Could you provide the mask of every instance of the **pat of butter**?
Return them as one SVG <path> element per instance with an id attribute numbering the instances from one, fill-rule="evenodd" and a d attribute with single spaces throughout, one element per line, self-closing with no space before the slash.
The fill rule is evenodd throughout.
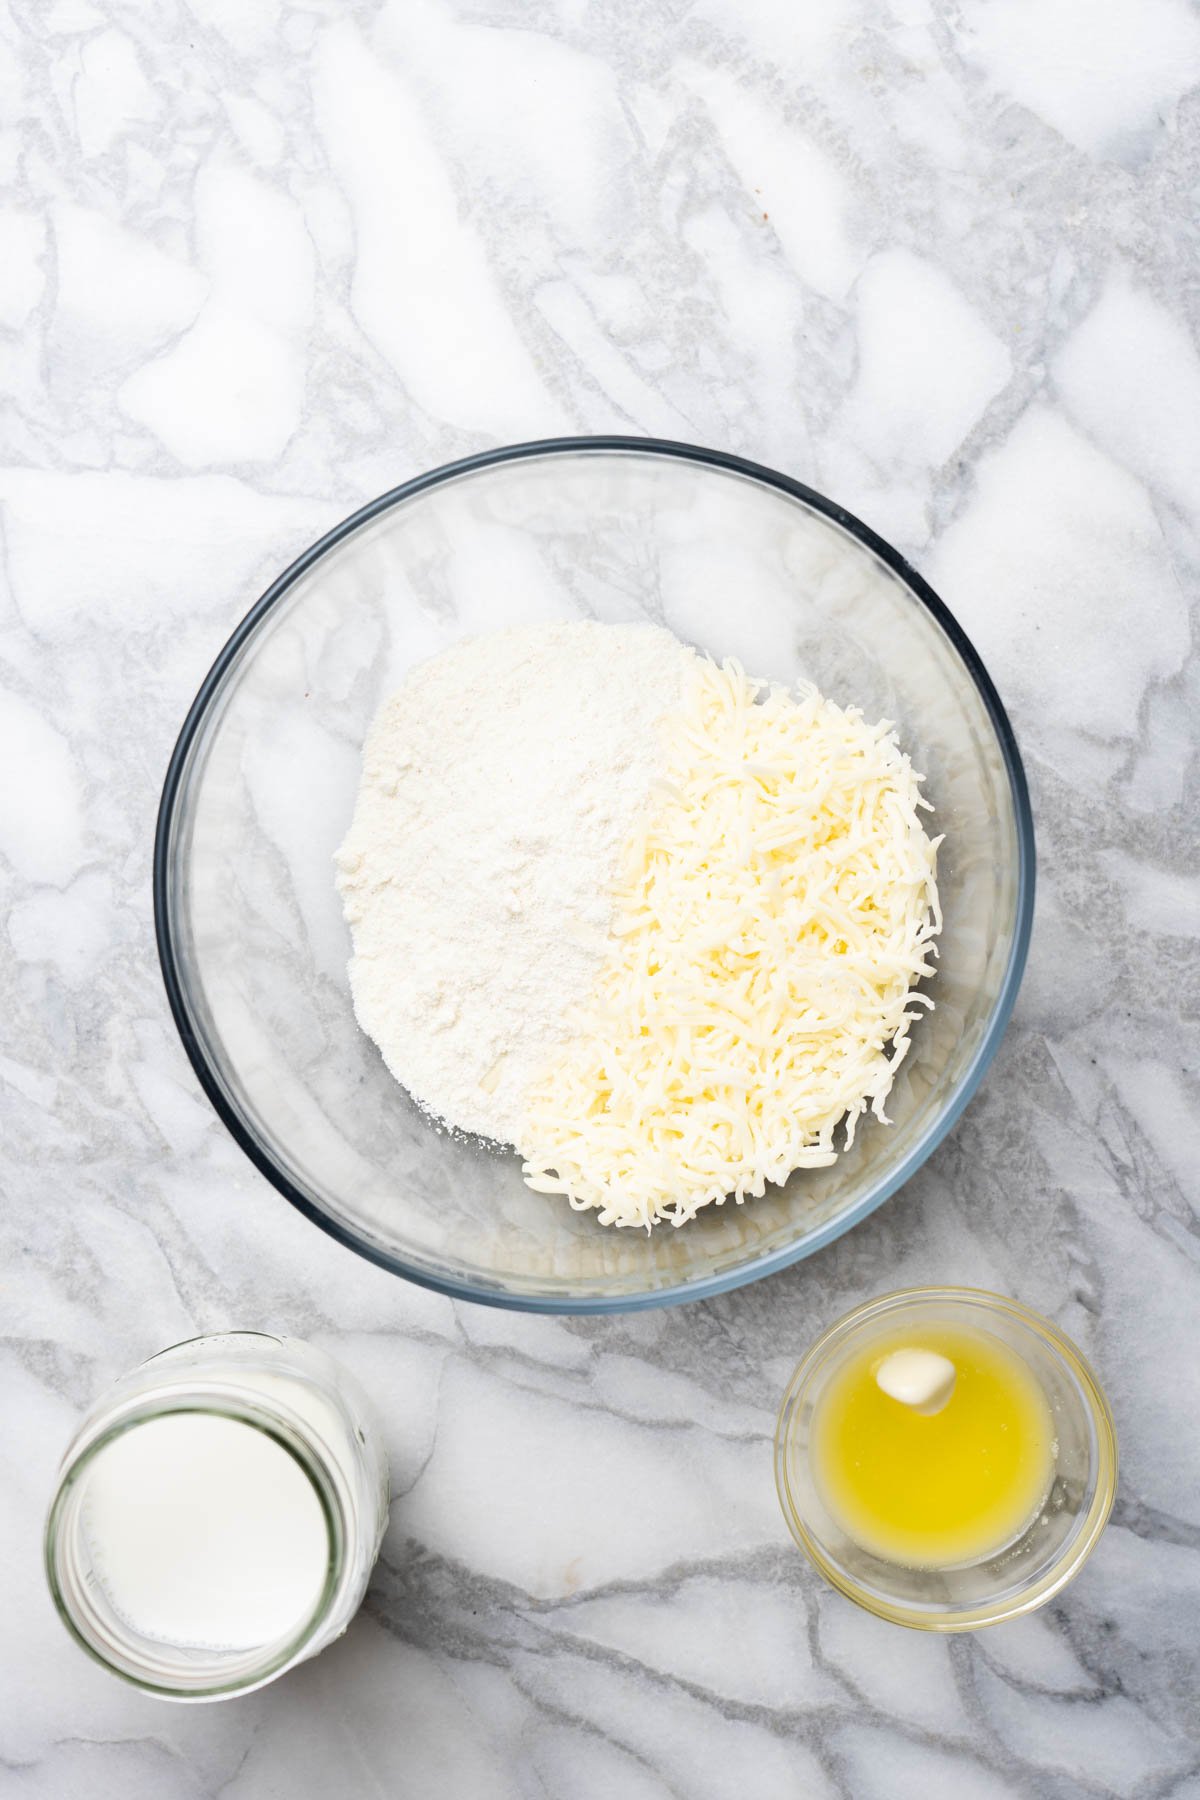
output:
<path id="1" fill-rule="evenodd" d="M 951 1398 L 956 1382 L 956 1366 L 947 1358 L 935 1352 L 917 1348 L 902 1348 L 886 1356 L 876 1372 L 876 1382 L 883 1392 L 921 1414 L 928 1416 L 940 1412 Z"/>

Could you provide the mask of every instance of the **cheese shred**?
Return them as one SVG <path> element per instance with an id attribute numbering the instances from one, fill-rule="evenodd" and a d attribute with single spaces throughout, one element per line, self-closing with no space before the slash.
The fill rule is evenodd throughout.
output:
<path id="1" fill-rule="evenodd" d="M 806 684 L 796 694 L 748 678 L 738 663 L 696 660 L 683 702 L 663 719 L 667 768 L 638 832 L 625 847 L 607 961 L 567 1049 L 529 1092 L 521 1147 L 528 1186 L 598 1212 L 600 1223 L 649 1228 L 658 1221 L 686 1224 L 706 1205 L 758 1196 L 799 1169 L 829 1166 L 853 1140 L 857 1122 L 868 1109 L 886 1124 L 885 1102 L 909 1046 L 911 1025 L 932 1002 L 916 985 L 932 974 L 941 919 L 936 882 L 936 847 L 920 821 L 930 807 L 888 721 L 870 726 L 857 708 L 840 708 Z"/>

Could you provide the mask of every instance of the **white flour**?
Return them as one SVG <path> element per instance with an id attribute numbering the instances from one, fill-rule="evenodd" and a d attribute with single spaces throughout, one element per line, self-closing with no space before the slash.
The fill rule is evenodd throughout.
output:
<path id="1" fill-rule="evenodd" d="M 528 1088 L 564 1044 L 603 962 L 620 851 L 664 766 L 657 720 L 678 701 L 691 652 L 658 627 L 569 622 L 472 638 L 415 669 L 377 716 L 368 738 L 354 819 L 337 857 L 338 881 L 354 944 L 350 975 L 356 1014 L 397 1078 L 434 1116 L 505 1143 L 517 1140 Z"/>

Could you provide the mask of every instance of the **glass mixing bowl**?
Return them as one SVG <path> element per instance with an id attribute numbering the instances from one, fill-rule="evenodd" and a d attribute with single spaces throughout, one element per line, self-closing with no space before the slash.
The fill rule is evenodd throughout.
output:
<path id="1" fill-rule="evenodd" d="M 525 1309 L 574 1312 L 626 1309 L 711 1295 L 781 1268 L 827 1243 L 872 1211 L 918 1168 L 961 1113 L 998 1045 L 1025 963 L 1033 902 L 1034 843 L 1026 784 L 1008 720 L 978 657 L 942 603 L 895 552 L 845 511 L 785 477 L 728 455 L 650 440 L 593 437 L 504 448 L 426 474 L 365 507 L 305 553 L 258 601 L 221 652 L 187 717 L 167 773 L 156 838 L 154 908 L 167 993 L 189 1057 L 217 1112 L 254 1163 L 294 1205 L 341 1242 L 405 1277 L 462 1298 Z M 516 1154 L 438 1128 L 407 1098 L 355 1021 L 346 973 L 350 950 L 331 860 L 352 815 L 362 742 L 376 709 L 414 665 L 467 634 L 569 617 L 664 623 L 686 641 L 784 684 L 808 676 L 830 697 L 894 721 L 935 805 L 945 923 L 933 1013 L 919 1023 L 889 1103 L 890 1127 L 868 1120 L 834 1168 L 800 1173 L 759 1200 L 710 1208 L 684 1229 L 616 1230 L 524 1186 Z"/>

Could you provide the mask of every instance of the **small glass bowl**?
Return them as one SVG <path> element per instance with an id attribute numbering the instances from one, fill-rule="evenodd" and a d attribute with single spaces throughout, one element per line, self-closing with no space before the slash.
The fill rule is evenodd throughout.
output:
<path id="1" fill-rule="evenodd" d="M 776 1482 L 785 1517 L 794 1538 L 832 1585 L 878 1617 L 914 1628 L 945 1632 L 973 1630 L 1030 1612 L 1055 1596 L 1079 1571 L 1099 1539 L 1111 1511 L 1117 1479 L 1117 1444 L 1109 1405 L 1092 1371 L 1077 1349 L 1054 1325 L 1009 1298 L 976 1289 L 938 1287 L 895 1291 L 855 1309 L 827 1330 L 798 1365 L 783 1400 L 775 1438 Z M 1030 1367 L 1050 1405 L 1056 1428 L 1056 1471 L 1042 1507 L 1017 1539 L 982 1560 L 946 1569 L 908 1568 L 873 1555 L 846 1534 L 825 1505 L 812 1463 L 813 1424 L 817 1406 L 830 1380 L 851 1355 L 908 1320 L 915 1326 L 953 1326 L 989 1332 L 1019 1354 Z"/>

